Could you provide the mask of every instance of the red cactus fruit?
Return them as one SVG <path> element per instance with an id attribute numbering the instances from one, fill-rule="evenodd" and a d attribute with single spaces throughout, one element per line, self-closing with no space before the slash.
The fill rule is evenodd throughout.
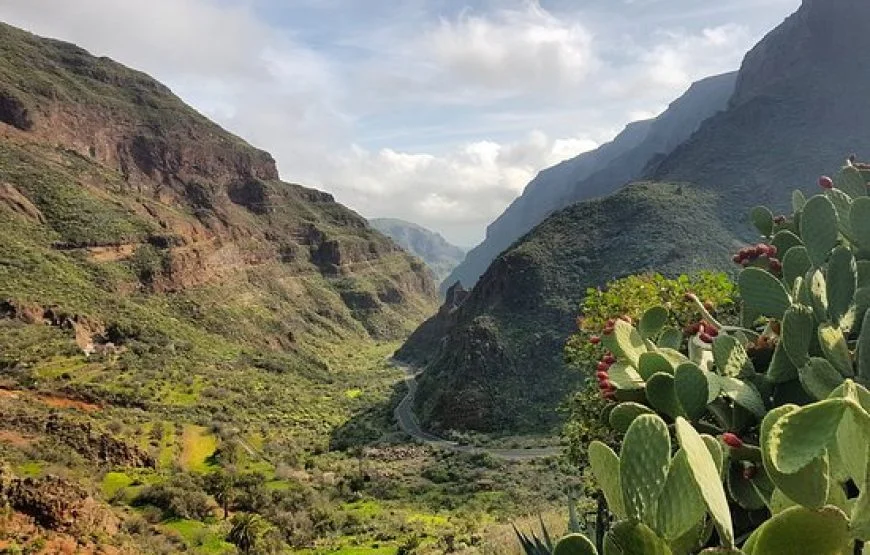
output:
<path id="1" fill-rule="evenodd" d="M 602 333 L 608 336 L 612 334 L 614 330 L 613 326 L 608 326 L 604 328 Z"/>
<path id="2" fill-rule="evenodd" d="M 778 254 L 778 250 L 776 246 L 772 245 L 768 245 L 767 248 L 769 258 L 770 257 L 774 257 Z"/>
<path id="3" fill-rule="evenodd" d="M 609 365 L 615 364 L 616 360 L 616 359 L 612 354 L 608 353 L 600 360 L 605 363 Z"/>
<path id="4" fill-rule="evenodd" d="M 610 369 L 610 365 L 603 361 L 602 361 L 598 363 L 597 367 L 597 371 L 600 372 L 605 372 Z"/>
<path id="5" fill-rule="evenodd" d="M 700 333 L 698 337 L 701 342 L 708 344 L 712 344 L 713 342 L 713 337 L 709 334 L 705 332 L 701 333 Z"/>
<path id="6" fill-rule="evenodd" d="M 819 179 L 819 186 L 824 189 L 833 189 L 834 185 L 833 181 L 830 177 L 826 176 L 821 176 Z"/>
<path id="7" fill-rule="evenodd" d="M 739 264 L 741 263 L 743 259 L 742 258 L 739 254 L 735 254 L 732 258 L 732 260 L 735 264 Z"/>
<path id="8" fill-rule="evenodd" d="M 600 381 L 605 381 L 609 379 L 608 374 L 606 371 L 598 371 L 596 375 L 597 379 Z"/>
<path id="9" fill-rule="evenodd" d="M 743 442 L 741 438 L 735 434 L 730 432 L 725 432 L 722 436 L 723 442 L 730 447 L 735 449 L 739 448 L 743 446 Z"/>
<path id="10" fill-rule="evenodd" d="M 589 338 L 589 343 L 593 345 L 597 345 L 601 342 L 601 338 L 596 335 L 594 335 Z"/>

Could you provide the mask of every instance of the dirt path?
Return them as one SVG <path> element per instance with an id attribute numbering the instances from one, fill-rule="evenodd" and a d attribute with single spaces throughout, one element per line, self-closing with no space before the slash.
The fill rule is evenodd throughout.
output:
<path id="1" fill-rule="evenodd" d="M 521 461 L 561 455 L 562 447 L 519 449 L 507 449 L 485 448 L 459 444 L 436 436 L 423 430 L 413 411 L 413 404 L 417 389 L 416 375 L 420 372 L 415 368 L 391 358 L 390 364 L 405 371 L 405 381 L 408 392 L 394 410 L 394 415 L 401 429 L 415 439 L 425 444 L 458 452 L 471 453 L 486 453 L 499 459 L 511 461 Z"/>

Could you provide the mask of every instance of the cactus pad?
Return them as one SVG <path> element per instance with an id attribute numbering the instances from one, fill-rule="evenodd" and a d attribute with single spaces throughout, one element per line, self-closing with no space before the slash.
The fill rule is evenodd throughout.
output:
<path id="1" fill-rule="evenodd" d="M 653 525 L 655 524 L 655 512 L 658 499 L 665 485 L 670 464 L 670 438 L 666 423 L 656 415 L 641 415 L 634 420 L 625 435 L 620 456 L 620 480 L 622 485 L 624 505 L 628 517 Z"/>

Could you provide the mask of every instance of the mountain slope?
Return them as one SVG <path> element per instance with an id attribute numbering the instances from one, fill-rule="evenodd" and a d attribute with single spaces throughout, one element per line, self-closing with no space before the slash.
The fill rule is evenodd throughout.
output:
<path id="1" fill-rule="evenodd" d="M 392 239 L 406 251 L 422 259 L 433 272 L 439 281 L 443 280 L 463 259 L 465 255 L 464 250 L 451 244 L 439 234 L 416 224 L 399 219 L 385 218 L 368 220 L 371 226 Z"/>
<path id="2" fill-rule="evenodd" d="M 646 185 L 651 198 L 670 201 L 652 206 L 648 198 L 636 198 L 634 185 L 604 200 L 580 203 L 551 217 L 501 255 L 459 309 L 441 313 L 419 328 L 398 354 L 406 360 L 429 365 L 419 393 L 424 414 L 431 422 L 449 426 L 490 429 L 494 426 L 541 427 L 555 420 L 554 409 L 569 389 L 559 358 L 562 344 L 574 325 L 571 319 L 586 287 L 603 285 L 606 279 L 651 268 L 670 273 L 697 268 L 729 268 L 727 253 L 738 241 L 756 239 L 746 222 L 749 209 L 757 204 L 783 205 L 794 188 L 812 189 L 817 175 L 835 171 L 850 152 L 870 152 L 870 111 L 862 109 L 870 92 L 870 62 L 854 54 L 870 47 L 870 39 L 859 22 L 870 16 L 870 4 L 853 0 L 805 0 L 801 8 L 748 53 L 739 73 L 736 90 L 726 110 L 704 122 L 696 134 L 646 171 L 657 182 Z M 473 400 L 474 411 L 464 419 L 452 400 Z M 682 197 L 671 192 L 671 183 L 681 183 Z M 606 206 L 606 218 L 595 219 L 592 214 Z M 516 386 L 524 381 L 534 385 L 534 393 Z M 620 247 L 606 246 L 617 239 Z M 521 256 L 532 250 L 534 257 Z"/>
<path id="3" fill-rule="evenodd" d="M 554 211 L 580 201 L 608 194 L 632 180 L 640 177 L 647 166 L 655 157 L 667 154 L 691 135 L 703 121 L 725 107 L 734 87 L 737 73 L 729 73 L 702 80 L 694 84 L 664 112 L 656 118 L 632 123 L 612 141 L 592 151 L 542 171 L 527 187 L 525 191 L 488 228 L 485 240 L 469 252 L 464 261 L 441 285 L 442 290 L 459 280 L 466 286 L 472 286 L 496 256 Z"/>
<path id="4" fill-rule="evenodd" d="M 330 433 L 376 399 L 386 402 L 394 376 L 382 361 L 389 348 L 382 342 L 402 337 L 437 306 L 437 289 L 427 268 L 326 193 L 280 181 L 273 158 L 213 124 L 150 77 L 69 44 L 46 39 L 0 24 L 0 405 L 0 499 L 22 513 L 15 515 L 88 542 L 142 542 L 120 553 L 180 552 L 194 545 L 169 529 L 176 523 L 220 552 L 232 551 L 221 524 L 210 518 L 216 507 L 204 473 L 244 473 L 262 501 L 245 507 L 277 522 L 278 491 L 292 488 L 288 481 L 275 475 L 276 465 L 299 469 L 304 456 L 327 449 Z M 120 522 L 139 512 L 108 507 L 110 496 L 119 505 L 145 505 L 156 524 L 119 532 Z M 312 489 L 293 512 L 301 516 L 321 495 Z M 65 524 L 93 525 L 97 511 L 113 524 L 72 531 Z M 63 475 L 63 479 L 40 476 L 45 472 Z M 45 515 L 72 508 L 74 514 Z M 50 501 L 34 504 L 46 491 Z M 275 493 L 262 484 L 275 481 Z"/>

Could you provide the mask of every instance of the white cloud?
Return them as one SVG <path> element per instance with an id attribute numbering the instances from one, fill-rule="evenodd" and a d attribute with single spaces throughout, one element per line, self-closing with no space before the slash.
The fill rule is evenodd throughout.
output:
<path id="1" fill-rule="evenodd" d="M 38 33 L 75 42 L 99 55 L 107 55 L 151 74 L 170 85 L 182 97 L 236 133 L 276 155 L 283 178 L 332 191 L 338 199 L 367 216 L 397 216 L 435 228 L 454 241 L 468 245 L 482 237 L 485 226 L 505 208 L 539 170 L 596 146 L 632 119 L 653 115 L 697 78 L 735 68 L 754 35 L 746 27 L 729 22 L 685 30 L 671 23 L 631 33 L 609 26 L 611 18 L 591 19 L 571 2 L 569 11 L 546 11 L 537 1 L 483 2 L 490 8 L 450 12 L 447 2 L 434 17 L 427 2 L 399 2 L 387 13 L 396 18 L 353 23 L 335 20 L 343 32 L 330 33 L 330 25 L 318 20 L 317 41 L 306 41 L 304 31 L 311 21 L 263 17 L 263 6 L 278 14 L 302 5 L 274 0 L 151 0 L 144 2 L 109 0 L 0 0 L 0 18 Z M 350 6 L 363 13 L 352 0 L 331 0 L 328 5 L 311 0 L 307 5 L 340 18 Z M 629 19 L 637 9 L 623 7 Z"/>
<path id="2" fill-rule="evenodd" d="M 464 86 L 498 90 L 502 94 L 506 91 L 521 91 L 573 87 L 582 82 L 598 65 L 592 33 L 579 23 L 559 19 L 531 1 L 522 9 L 502 9 L 493 13 L 479 14 L 466 10 L 454 20 L 442 19 L 434 29 L 425 35 L 421 46 L 430 63 L 439 68 L 442 78 Z"/>

